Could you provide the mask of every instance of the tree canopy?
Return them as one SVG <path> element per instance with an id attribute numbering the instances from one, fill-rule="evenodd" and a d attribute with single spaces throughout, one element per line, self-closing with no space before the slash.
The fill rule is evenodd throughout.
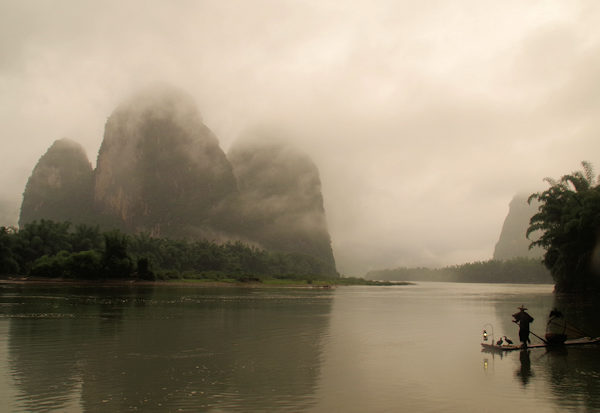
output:
<path id="1" fill-rule="evenodd" d="M 267 277 L 278 278 L 337 278 L 332 274 L 328 263 L 308 255 L 268 251 L 238 242 L 219 244 L 208 241 L 193 241 L 151 237 L 147 234 L 129 235 L 117 231 L 101 232 L 98 226 L 78 225 L 74 227 L 69 223 L 43 220 L 27 224 L 21 229 L 0 227 L 0 275 L 28 275 L 42 277 L 56 277 L 82 279 L 132 278 L 145 279 L 189 278 L 251 280 Z"/>
<path id="2" fill-rule="evenodd" d="M 413 268 L 403 267 L 391 269 L 372 271 L 366 274 L 365 278 L 373 280 L 392 281 L 428 281 L 451 282 L 486 283 L 551 283 L 552 279 L 547 269 L 541 264 L 539 259 L 523 257 L 517 257 L 509 260 L 492 260 L 475 262 L 438 268 L 429 268 L 421 267 Z"/>
<path id="3" fill-rule="evenodd" d="M 528 238 L 532 233 L 540 231 L 539 239 L 531 242 L 530 247 L 539 246 L 546 250 L 542 261 L 550 271 L 556 284 L 556 292 L 567 292 L 600 290 L 600 252 L 596 247 L 600 234 L 600 180 L 595 177 L 592 165 L 587 162 L 582 162 L 583 170 L 570 173 L 557 180 L 546 178 L 550 186 L 547 190 L 532 194 L 529 198 L 529 203 L 536 199 L 540 204 L 537 213 L 531 218 L 527 233 Z"/>

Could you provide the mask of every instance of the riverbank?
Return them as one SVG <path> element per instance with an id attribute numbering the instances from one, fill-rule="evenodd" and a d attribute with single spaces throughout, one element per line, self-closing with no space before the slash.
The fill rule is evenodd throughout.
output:
<path id="1" fill-rule="evenodd" d="M 89 280 L 58 278 L 50 278 L 22 276 L 0 277 L 0 284 L 46 285 L 101 286 L 182 286 L 205 287 L 240 287 L 244 288 L 275 287 L 327 289 L 334 288 L 338 286 L 354 286 L 358 285 L 377 286 L 391 286 L 414 285 L 410 282 L 397 282 L 375 281 L 356 278 L 344 278 L 321 280 L 277 279 L 250 279 L 243 281 L 232 279 L 217 280 L 207 279 L 178 279 L 150 281 L 135 279 L 115 279 Z"/>

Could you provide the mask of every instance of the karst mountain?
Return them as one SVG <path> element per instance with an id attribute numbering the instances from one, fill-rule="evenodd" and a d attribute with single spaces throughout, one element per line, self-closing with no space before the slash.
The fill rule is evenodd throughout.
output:
<path id="1" fill-rule="evenodd" d="M 116 228 L 128 233 L 146 233 L 154 237 L 201 239 L 217 242 L 242 241 L 268 250 L 309 255 L 320 260 L 329 274 L 337 274 L 324 210 L 318 169 L 309 157 L 279 136 L 258 132 L 246 135 L 235 143 L 226 156 L 216 136 L 203 122 L 194 100 L 186 92 L 167 86 L 160 86 L 138 92 L 120 104 L 108 117 L 94 170 L 82 147 L 75 142 L 65 139 L 57 140 L 38 161 L 24 191 L 19 226 L 42 219 L 99 225 L 105 229 Z"/>

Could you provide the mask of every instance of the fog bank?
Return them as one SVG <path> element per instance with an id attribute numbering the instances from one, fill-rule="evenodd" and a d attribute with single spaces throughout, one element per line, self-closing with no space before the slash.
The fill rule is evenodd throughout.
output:
<path id="1" fill-rule="evenodd" d="M 261 124 L 278 125 L 295 136 L 295 144 L 311 156 L 320 171 L 325 210 L 339 272 L 350 275 L 363 274 L 366 270 L 404 265 L 438 266 L 491 258 L 512 197 L 518 192 L 544 189 L 543 177 L 559 177 L 588 160 L 600 169 L 599 121 L 600 5 L 594 1 L 526 3 L 515 1 L 464 0 L 456 2 L 360 1 L 227 0 L 165 2 L 154 1 L 58 2 L 26 1 L 0 3 L 0 154 L 0 225 L 16 225 L 22 193 L 33 166 L 54 140 L 66 137 L 81 143 L 94 164 L 108 115 L 123 98 L 151 82 L 166 82 L 185 90 L 197 103 L 204 123 L 215 133 L 224 152 L 245 131 Z"/>

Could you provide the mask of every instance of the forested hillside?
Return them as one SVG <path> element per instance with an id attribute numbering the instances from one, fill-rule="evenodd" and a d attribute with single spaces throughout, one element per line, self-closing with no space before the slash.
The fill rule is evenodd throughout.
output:
<path id="1" fill-rule="evenodd" d="M 550 273 L 541 263 L 539 259 L 519 258 L 509 260 L 492 260 L 445 267 L 434 269 L 421 267 L 417 268 L 410 268 L 406 267 L 368 272 L 366 279 L 388 281 L 428 281 L 451 282 L 472 282 L 495 283 L 553 283 Z"/>
<path id="2" fill-rule="evenodd" d="M 146 279 L 191 278 L 253 280 L 263 277 L 286 278 L 331 278 L 330 265 L 310 256 L 296 253 L 282 253 L 265 251 L 239 242 L 219 244 L 207 241 L 194 241 L 154 238 L 145 233 L 130 235 L 117 231 L 101 232 L 98 226 L 78 225 L 74 226 L 67 222 L 56 222 L 44 220 L 27 224 L 20 230 L 0 226 L 0 275 L 23 275 L 80 279 Z"/>

